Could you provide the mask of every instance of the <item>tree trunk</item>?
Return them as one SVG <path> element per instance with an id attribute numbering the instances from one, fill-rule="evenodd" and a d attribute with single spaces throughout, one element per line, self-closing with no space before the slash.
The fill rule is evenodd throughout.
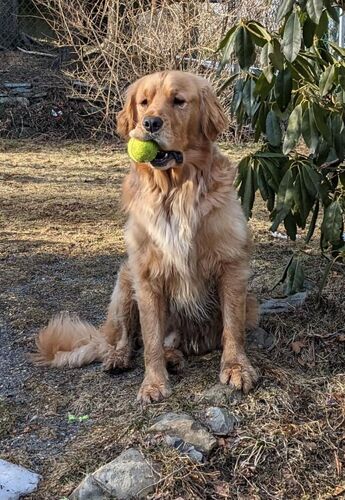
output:
<path id="1" fill-rule="evenodd" d="M 18 35 L 17 15 L 18 13 L 18 0 L 0 0 L 0 46 L 7 48 L 11 48 L 15 46 L 17 41 Z"/>

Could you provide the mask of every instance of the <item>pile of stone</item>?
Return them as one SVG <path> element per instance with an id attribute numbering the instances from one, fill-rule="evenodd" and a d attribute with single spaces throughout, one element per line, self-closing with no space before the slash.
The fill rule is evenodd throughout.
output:
<path id="1" fill-rule="evenodd" d="M 90 499 L 97 500 L 115 498 L 119 499 L 146 498 L 148 494 L 153 492 L 160 479 L 160 470 L 157 464 L 149 460 L 138 450 L 134 448 L 130 448 L 119 455 L 116 459 L 101 467 L 91 474 L 87 475 L 85 478 L 69 497 L 72 500 L 86 500 Z M 161 438 L 169 446 L 173 447 L 181 454 L 198 463 L 204 463 L 210 454 L 217 446 L 217 438 L 227 436 L 233 431 L 239 420 L 226 409 L 218 407 L 208 407 L 201 417 L 202 424 L 186 413 L 167 412 L 158 417 L 148 430 L 149 433 Z"/>
<path id="2" fill-rule="evenodd" d="M 47 92 L 42 91 L 38 88 L 36 88 L 30 83 L 25 83 L 5 82 L 0 85 L 0 104 L 28 106 L 32 100 L 40 99 L 47 96 Z"/>

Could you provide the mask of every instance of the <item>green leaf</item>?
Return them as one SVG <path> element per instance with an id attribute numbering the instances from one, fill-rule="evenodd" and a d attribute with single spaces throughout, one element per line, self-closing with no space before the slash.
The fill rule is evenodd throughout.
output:
<path id="1" fill-rule="evenodd" d="M 279 70 L 283 70 L 284 68 L 284 59 L 279 41 L 275 38 L 273 38 L 271 43 L 273 50 L 268 52 L 269 58 L 274 66 Z"/>
<path id="2" fill-rule="evenodd" d="M 255 59 L 255 47 L 250 34 L 244 26 L 240 26 L 237 31 L 235 41 L 235 53 L 238 59 L 239 64 L 242 69 L 248 69 L 254 63 Z"/>
<path id="3" fill-rule="evenodd" d="M 327 248 L 328 244 L 337 245 L 342 238 L 343 224 L 343 218 L 342 209 L 339 200 L 334 200 L 329 206 L 325 208 L 324 212 L 324 216 L 321 228 L 322 238 L 321 245 L 322 243 L 322 248 Z"/>
<path id="4" fill-rule="evenodd" d="M 268 32 L 264 27 L 263 25 L 255 21 L 251 21 L 246 24 L 248 31 L 250 31 L 252 37 L 254 41 L 258 46 L 262 47 L 268 42 L 271 40 L 271 36 Z"/>
<path id="5" fill-rule="evenodd" d="M 316 28 L 316 24 L 309 18 L 307 18 L 303 26 L 303 37 L 304 43 L 307 48 L 310 48 L 313 44 L 314 36 Z"/>
<path id="6" fill-rule="evenodd" d="M 273 74 L 271 62 L 269 58 L 269 54 L 273 51 L 273 47 L 270 43 L 266 43 L 263 47 L 261 51 L 260 59 L 260 63 L 262 68 L 262 71 L 266 78 L 269 83 L 272 82 L 273 76 Z"/>
<path id="7" fill-rule="evenodd" d="M 282 135 L 280 121 L 278 117 L 274 111 L 269 111 L 266 118 L 266 135 L 269 142 L 272 146 L 276 147 L 280 146 L 282 138 Z"/>
<path id="8" fill-rule="evenodd" d="M 336 43 L 330 42 L 330 45 L 336 53 L 342 57 L 345 57 L 345 48 L 343 48 L 337 45 Z"/>
<path id="9" fill-rule="evenodd" d="M 231 57 L 234 51 L 235 46 L 235 42 L 237 34 L 237 28 L 238 27 L 234 26 L 228 32 L 225 37 L 221 42 L 218 48 L 218 52 L 219 50 L 223 51 L 218 72 L 231 60 Z"/>
<path id="10" fill-rule="evenodd" d="M 304 140 L 306 144 L 310 150 L 310 152 L 314 154 L 317 148 L 319 140 L 319 133 L 317 127 L 316 127 L 312 108 L 310 107 L 305 110 L 303 114 L 302 123 L 302 135 Z"/>
<path id="11" fill-rule="evenodd" d="M 313 114 L 316 126 L 320 133 L 329 145 L 333 144 L 332 143 L 332 140 L 331 133 L 329 129 L 326 124 L 329 112 L 323 108 L 321 108 L 315 101 L 312 105 Z"/>
<path id="12" fill-rule="evenodd" d="M 314 202 L 314 200 L 319 192 L 320 188 L 321 178 L 320 174 L 309 164 L 305 162 L 301 166 L 301 170 L 304 182 L 304 185 L 308 193 Z"/>
<path id="13" fill-rule="evenodd" d="M 275 84 L 275 95 L 276 101 L 278 106 L 281 111 L 285 111 L 285 110 L 290 102 L 291 98 L 292 88 L 292 78 L 290 70 L 287 68 L 280 71 L 277 76 Z"/>
<path id="14" fill-rule="evenodd" d="M 310 64 L 306 63 L 306 60 L 299 55 L 298 55 L 296 59 L 293 64 L 288 63 L 290 67 L 292 72 L 296 74 L 295 79 L 302 79 L 306 80 L 300 83 L 303 85 L 309 82 L 314 84 L 315 80 L 315 76 L 311 66 Z"/>
<path id="15" fill-rule="evenodd" d="M 341 114 L 335 113 L 332 118 L 332 132 L 335 150 L 338 158 L 342 161 L 345 157 L 345 128 Z"/>
<path id="16" fill-rule="evenodd" d="M 292 11 L 294 0 L 281 0 L 281 1 L 277 14 L 277 18 L 278 22 L 285 16 Z"/>
<path id="17" fill-rule="evenodd" d="M 345 64 L 343 65 L 338 67 L 337 70 L 338 68 L 337 74 L 338 72 L 338 80 L 341 87 L 344 92 L 345 90 Z M 340 56 L 344 58 L 345 61 L 345 49 L 344 51 L 344 55 L 342 56 Z"/>
<path id="18" fill-rule="evenodd" d="M 283 38 L 282 47 L 283 52 L 286 58 L 289 62 L 293 62 L 296 58 L 301 48 L 301 44 L 302 32 L 299 17 L 296 12 L 292 12 L 289 17 L 286 23 L 284 30 Z"/>
<path id="19" fill-rule="evenodd" d="M 299 292 L 304 289 L 304 282 L 305 278 L 304 271 L 301 259 L 297 257 L 293 259 L 291 263 L 287 272 L 287 281 L 285 290 L 287 295 L 291 295 Z"/>
<path id="20" fill-rule="evenodd" d="M 254 154 L 254 157 L 259 158 L 270 158 L 283 159 L 287 157 L 281 153 L 277 153 L 269 151 L 259 151 Z"/>
<path id="21" fill-rule="evenodd" d="M 255 96 L 261 95 L 260 96 L 262 100 L 266 98 L 273 87 L 273 81 L 269 82 L 267 80 L 264 73 L 262 73 L 256 81 L 254 93 Z"/>
<path id="22" fill-rule="evenodd" d="M 280 223 L 283 221 L 290 211 L 294 204 L 294 190 L 293 186 L 294 180 L 294 175 L 291 168 L 289 168 L 280 183 L 277 197 L 276 212 L 273 222 L 271 226 L 271 231 L 276 231 Z"/>
<path id="23" fill-rule="evenodd" d="M 270 213 L 271 214 L 273 212 L 275 203 L 275 194 L 273 190 L 272 193 L 272 197 L 268 198 L 267 203 L 267 209 Z"/>
<path id="24" fill-rule="evenodd" d="M 242 201 L 242 205 L 244 213 L 247 219 L 251 218 L 253 203 L 254 203 L 255 195 L 254 177 L 255 173 L 252 168 L 249 158 L 247 157 L 245 162 L 242 161 L 240 164 L 239 169 L 242 181 L 241 186 L 239 191 Z"/>
<path id="25" fill-rule="evenodd" d="M 261 134 L 265 132 L 265 124 L 267 112 L 267 107 L 264 101 L 260 103 L 260 107 L 258 113 L 258 117 L 255 124 L 255 131 L 254 140 L 257 141 L 260 139 Z"/>
<path id="26" fill-rule="evenodd" d="M 308 233 L 307 234 L 305 240 L 306 243 L 309 243 L 314 233 L 316 226 L 317 218 L 318 220 L 319 208 L 320 204 L 318 199 L 315 204 L 311 221 L 309 225 Z"/>
<path id="27" fill-rule="evenodd" d="M 281 172 L 279 168 L 279 164 L 274 159 L 270 159 L 260 158 L 260 162 L 263 167 L 263 171 L 268 185 L 272 188 L 275 193 L 278 193 L 281 179 Z"/>
<path id="28" fill-rule="evenodd" d="M 263 199 L 266 201 L 270 198 L 272 194 L 272 190 L 268 184 L 267 183 L 263 170 L 261 163 L 258 163 L 257 172 L 257 182 L 260 193 Z"/>
<path id="29" fill-rule="evenodd" d="M 217 50 L 221 50 L 225 48 L 234 32 L 235 32 L 237 28 L 236 24 L 235 26 L 231 27 L 228 31 L 224 37 L 221 41 Z"/>
<path id="30" fill-rule="evenodd" d="M 339 13 L 340 9 L 335 6 L 332 5 L 330 0 L 325 0 L 325 4 L 327 11 L 329 15 L 337 25 L 339 22 L 339 18 L 340 14 Z"/>
<path id="31" fill-rule="evenodd" d="M 323 10 L 323 1 L 321 0 L 307 0 L 306 7 L 307 12 L 312 21 L 316 24 L 318 24 Z"/>
<path id="32" fill-rule="evenodd" d="M 293 172 L 291 167 L 286 172 L 280 183 L 277 199 L 277 211 L 284 207 L 291 209 L 294 203 L 293 188 L 294 177 Z"/>
<path id="33" fill-rule="evenodd" d="M 320 83 L 319 85 L 321 96 L 325 96 L 330 90 L 335 82 L 336 70 L 336 66 L 334 65 L 328 65 L 322 74 L 320 79 Z"/>
<path id="34" fill-rule="evenodd" d="M 234 88 L 232 103 L 232 112 L 236 113 L 241 105 L 243 96 L 243 92 L 244 80 L 241 78 L 236 81 Z"/>
<path id="35" fill-rule="evenodd" d="M 284 226 L 289 237 L 292 241 L 296 241 L 297 230 L 297 226 L 296 221 L 294 217 L 290 211 L 285 218 L 284 221 Z"/>
<path id="36" fill-rule="evenodd" d="M 324 37 L 324 36 L 328 31 L 328 16 L 326 11 L 323 11 L 319 21 L 317 25 L 316 26 L 315 34 L 318 39 L 320 39 Z"/>
<path id="37" fill-rule="evenodd" d="M 252 118 L 254 114 L 254 106 L 256 99 L 254 94 L 255 88 L 255 83 L 254 78 L 248 78 L 248 79 L 245 84 L 243 90 L 243 104 L 245 109 L 248 116 Z"/>
<path id="38" fill-rule="evenodd" d="M 266 43 L 262 48 L 260 55 L 260 63 L 262 67 L 269 65 L 270 62 L 268 57 L 269 47 L 270 43 Z"/>
<path id="39" fill-rule="evenodd" d="M 301 103 L 294 108 L 291 114 L 289 119 L 287 128 L 284 139 L 283 146 L 283 153 L 287 154 L 296 146 L 301 134 L 302 128 L 302 113 L 303 111 Z"/>
<path id="40" fill-rule="evenodd" d="M 294 192 L 295 210 L 297 209 L 300 216 L 300 224 L 303 229 L 305 226 L 307 217 L 310 209 L 308 209 L 309 203 L 308 204 L 309 198 L 307 191 L 306 192 L 305 188 L 301 173 L 299 172 L 296 177 L 294 184 Z"/>
<path id="41" fill-rule="evenodd" d="M 339 134 L 334 137 L 334 145 L 336 153 L 339 159 L 343 161 L 345 158 L 345 129 L 343 129 Z"/>

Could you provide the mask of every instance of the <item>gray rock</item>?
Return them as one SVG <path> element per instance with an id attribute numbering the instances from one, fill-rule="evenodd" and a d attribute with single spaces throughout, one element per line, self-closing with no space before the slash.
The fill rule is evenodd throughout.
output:
<path id="1" fill-rule="evenodd" d="M 286 298 L 270 299 L 263 302 L 260 307 L 260 311 L 262 315 L 275 314 L 286 312 L 288 312 L 302 306 L 305 302 L 308 295 L 307 291 L 303 291 L 287 297 Z"/>
<path id="2" fill-rule="evenodd" d="M 107 500 L 111 498 L 109 494 L 106 493 L 100 484 L 96 482 L 96 481 L 92 475 L 88 475 L 72 493 L 69 498 L 72 500 Z"/>
<path id="3" fill-rule="evenodd" d="M 92 474 L 86 477 L 82 482 L 70 496 L 70 500 L 103 500 L 114 497 L 119 500 L 123 500 L 135 498 L 146 498 L 148 494 L 154 492 L 154 487 L 159 478 L 158 474 L 149 464 L 138 450 L 131 448 L 120 454 L 115 460 L 99 468 Z"/>
<path id="4" fill-rule="evenodd" d="M 202 452 L 196 448 L 196 447 L 189 443 L 187 443 L 180 438 L 176 436 L 166 436 L 166 442 L 169 446 L 173 447 L 178 450 L 182 454 L 187 455 L 192 461 L 201 463 L 204 462 L 205 458 Z"/>
<path id="5" fill-rule="evenodd" d="M 207 425 L 214 434 L 221 436 L 225 436 L 229 435 L 234 428 L 237 422 L 236 417 L 228 412 L 228 410 L 217 407 L 211 407 L 206 410 L 205 415 L 205 421 Z"/>
<path id="6" fill-rule="evenodd" d="M 228 406 L 230 404 L 235 404 L 241 401 L 243 397 L 243 392 L 236 390 L 231 387 L 227 385 L 218 383 L 211 387 L 206 390 L 205 391 L 202 396 L 202 399 L 211 404 L 215 406 L 224 405 Z"/>
<path id="7" fill-rule="evenodd" d="M 25 107 L 29 106 L 30 102 L 26 97 L 19 97 L 11 96 L 7 96 L 5 97 L 1 97 L 0 100 L 0 104 L 16 105 L 25 106 Z"/>
<path id="8" fill-rule="evenodd" d="M 41 476 L 22 467 L 12 463 L 0 459 L 0 500 L 17 500 L 22 496 L 31 494 L 37 489 Z"/>
<path id="9" fill-rule="evenodd" d="M 205 427 L 198 423 L 188 414 L 179 414 L 171 412 L 160 416 L 154 424 L 149 428 L 149 432 L 169 434 L 171 436 L 175 436 L 192 445 L 201 451 L 207 454 L 215 447 L 217 443 L 214 437 L 209 433 Z"/>
<path id="10" fill-rule="evenodd" d="M 247 333 L 246 339 L 249 346 L 261 349 L 270 349 L 274 344 L 274 336 L 270 333 L 266 332 L 263 328 L 257 327 L 257 328 Z"/>
<path id="11" fill-rule="evenodd" d="M 32 84 L 30 83 L 24 83 L 20 82 L 15 83 L 9 82 L 4 82 L 2 86 L 6 88 L 12 89 L 12 88 L 16 89 L 18 88 L 22 89 L 27 88 L 31 88 L 32 86 Z"/>

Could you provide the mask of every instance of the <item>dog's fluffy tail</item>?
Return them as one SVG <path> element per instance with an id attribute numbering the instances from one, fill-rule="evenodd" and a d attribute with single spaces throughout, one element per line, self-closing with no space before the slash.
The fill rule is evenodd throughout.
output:
<path id="1" fill-rule="evenodd" d="M 37 364 L 61 368 L 64 367 L 79 367 L 97 361 L 103 361 L 106 352 L 109 346 L 102 333 L 90 324 L 66 313 L 61 313 L 51 319 L 47 327 L 41 330 L 36 341 L 38 352 L 32 355 L 32 360 Z"/>

